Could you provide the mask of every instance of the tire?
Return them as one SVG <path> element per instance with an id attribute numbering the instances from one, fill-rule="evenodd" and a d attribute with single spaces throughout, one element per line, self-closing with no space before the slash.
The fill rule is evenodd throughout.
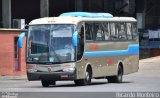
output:
<path id="1" fill-rule="evenodd" d="M 91 70 L 89 69 L 86 70 L 85 79 L 81 79 L 75 80 L 74 81 L 77 86 L 83 86 L 91 84 L 92 74 Z"/>
<path id="2" fill-rule="evenodd" d="M 115 76 L 111 76 L 107 77 L 109 83 L 121 83 L 123 79 L 123 70 L 121 66 L 119 66 L 118 69 L 117 75 Z"/>
<path id="3" fill-rule="evenodd" d="M 57 83 L 55 81 L 43 80 L 41 80 L 42 86 L 45 87 L 49 87 L 49 85 L 55 85 Z"/>

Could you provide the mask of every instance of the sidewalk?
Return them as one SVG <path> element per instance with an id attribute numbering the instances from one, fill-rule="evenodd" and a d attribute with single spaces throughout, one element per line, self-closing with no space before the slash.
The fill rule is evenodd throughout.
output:
<path id="1" fill-rule="evenodd" d="M 157 57 L 152 57 L 144 59 L 138 60 L 141 62 L 151 61 L 160 60 L 160 56 L 155 56 Z"/>
<path id="2" fill-rule="evenodd" d="M 27 78 L 27 76 L 25 75 L 21 76 L 0 76 L 0 80 L 26 80 Z"/>

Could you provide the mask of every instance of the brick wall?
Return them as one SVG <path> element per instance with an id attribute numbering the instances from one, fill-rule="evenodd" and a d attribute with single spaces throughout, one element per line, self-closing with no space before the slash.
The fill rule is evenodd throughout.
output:
<path id="1" fill-rule="evenodd" d="M 18 55 L 19 59 L 17 63 L 19 63 L 20 69 L 19 71 L 16 71 L 15 64 L 15 60 L 14 53 L 15 55 L 14 51 L 15 53 L 14 49 L 15 50 L 14 46 L 15 44 L 14 40 L 16 36 L 17 38 L 22 31 L 18 30 L 0 30 L 0 76 L 4 75 L 5 76 L 20 75 L 25 75 L 26 73 L 25 68 L 26 70 L 25 57 L 25 39 L 23 45 L 23 49 L 19 49 L 19 55 L 20 53 L 19 57 Z"/>

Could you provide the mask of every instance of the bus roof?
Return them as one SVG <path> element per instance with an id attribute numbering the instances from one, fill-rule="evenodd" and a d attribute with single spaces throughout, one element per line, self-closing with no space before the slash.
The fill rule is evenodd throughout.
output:
<path id="1" fill-rule="evenodd" d="M 63 13 L 59 16 L 67 16 L 78 17 L 82 17 L 95 18 L 113 18 L 113 15 L 109 13 L 100 13 L 86 12 L 65 12 L 67 13 Z"/>
<path id="2" fill-rule="evenodd" d="M 81 21 L 99 21 L 108 22 L 106 21 L 110 22 L 113 21 L 117 22 L 116 21 L 120 22 L 124 21 L 122 22 L 128 22 L 126 21 L 132 22 L 136 22 L 136 19 L 131 17 L 121 17 L 107 18 L 91 18 L 77 17 L 63 16 L 64 17 L 60 16 L 62 17 L 49 17 L 41 18 L 33 20 L 29 23 L 29 25 L 44 24 L 76 24 L 80 22 Z"/>
<path id="3" fill-rule="evenodd" d="M 122 22 L 136 22 L 136 19 L 132 17 L 113 17 L 111 14 L 107 13 L 96 13 L 80 12 L 67 12 L 69 13 L 64 13 L 62 14 L 58 17 L 49 17 L 41 18 L 33 20 L 29 23 L 29 25 L 44 24 L 77 24 L 82 21 L 95 21 L 99 22 L 97 21 L 110 22 L 112 21 L 115 22 L 113 21 L 117 22 L 115 21 Z"/>

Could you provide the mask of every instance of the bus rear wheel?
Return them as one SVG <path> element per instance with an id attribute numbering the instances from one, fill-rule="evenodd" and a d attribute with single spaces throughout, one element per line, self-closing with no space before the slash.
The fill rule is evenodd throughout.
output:
<path id="1" fill-rule="evenodd" d="M 55 85 L 57 83 L 55 81 L 43 80 L 41 80 L 42 86 L 45 87 L 49 87 L 49 85 Z"/>
<path id="2" fill-rule="evenodd" d="M 77 86 L 83 86 L 91 84 L 92 74 L 91 70 L 89 69 L 87 69 L 85 75 L 85 79 L 81 79 L 75 80 L 74 81 Z"/>
<path id="3" fill-rule="evenodd" d="M 109 83 L 121 83 L 123 79 L 123 70 L 122 66 L 119 66 L 118 69 L 117 75 L 115 76 L 111 76 L 107 77 Z"/>

